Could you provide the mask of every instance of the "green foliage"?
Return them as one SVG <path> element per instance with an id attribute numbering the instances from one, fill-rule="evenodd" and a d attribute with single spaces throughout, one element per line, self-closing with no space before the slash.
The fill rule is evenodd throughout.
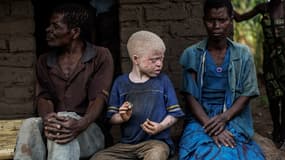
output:
<path id="1" fill-rule="evenodd" d="M 251 50 L 254 55 L 257 71 L 258 73 L 262 72 L 263 51 L 262 47 L 263 37 L 262 28 L 260 24 L 261 16 L 262 15 L 258 15 L 253 18 L 249 20 L 241 22 L 238 23 L 234 22 L 234 40 L 247 45 L 251 48 Z M 232 0 L 232 3 L 234 7 L 234 10 L 238 12 L 239 13 L 244 13 L 250 10 L 255 7 L 256 4 L 261 3 L 266 1 L 264 0 Z"/>

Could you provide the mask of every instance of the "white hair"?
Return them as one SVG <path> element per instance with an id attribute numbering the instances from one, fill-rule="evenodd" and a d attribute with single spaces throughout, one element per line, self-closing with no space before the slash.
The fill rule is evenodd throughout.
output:
<path id="1" fill-rule="evenodd" d="M 132 34 L 128 40 L 127 44 L 127 48 L 129 56 L 131 57 L 132 55 L 139 54 L 144 54 L 151 51 L 158 51 L 165 52 L 166 48 L 164 43 L 162 39 L 156 34 L 149 31 L 147 31 L 141 30 L 143 31 L 139 31 Z"/>

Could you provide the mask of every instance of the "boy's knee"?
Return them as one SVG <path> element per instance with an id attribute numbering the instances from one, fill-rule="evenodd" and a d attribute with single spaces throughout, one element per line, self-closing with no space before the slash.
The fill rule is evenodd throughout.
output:
<path id="1" fill-rule="evenodd" d="M 169 147 L 166 143 L 158 141 L 154 142 L 156 143 L 153 143 L 152 149 L 147 154 L 147 158 L 145 157 L 146 159 L 153 160 L 166 160 L 168 158 L 169 154 Z"/>

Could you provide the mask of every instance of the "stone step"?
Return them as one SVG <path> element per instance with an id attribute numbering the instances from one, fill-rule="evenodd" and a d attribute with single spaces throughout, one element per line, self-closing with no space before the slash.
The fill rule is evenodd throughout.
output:
<path id="1" fill-rule="evenodd" d="M 14 154 L 14 149 L 16 141 L 16 136 L 17 138 L 18 131 L 22 122 L 22 119 L 17 119 L 13 120 L 0 120 L 0 156 L 0 160 L 7 159 L 12 159 Z"/>

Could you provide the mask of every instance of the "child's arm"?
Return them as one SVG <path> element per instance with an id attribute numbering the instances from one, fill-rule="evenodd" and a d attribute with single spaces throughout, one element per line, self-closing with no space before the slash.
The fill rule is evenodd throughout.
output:
<path id="1" fill-rule="evenodd" d="M 119 109 L 119 112 L 115 114 L 111 117 L 110 122 L 112 124 L 120 124 L 129 120 L 131 116 L 132 112 L 132 104 L 129 102 L 124 102 Z"/>
<path id="2" fill-rule="evenodd" d="M 144 131 L 150 135 L 154 135 L 168 128 L 174 124 L 176 121 L 177 123 L 177 118 L 174 117 L 170 115 L 169 115 L 165 117 L 164 120 L 159 123 L 151 121 L 148 118 L 141 126 Z"/>

